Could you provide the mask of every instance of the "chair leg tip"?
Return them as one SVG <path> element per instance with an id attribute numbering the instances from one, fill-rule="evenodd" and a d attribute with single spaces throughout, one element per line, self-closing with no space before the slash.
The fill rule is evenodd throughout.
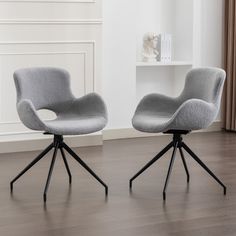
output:
<path id="1" fill-rule="evenodd" d="M 228 194 L 227 193 L 227 189 L 228 188 L 224 187 L 224 195 Z"/>
<path id="2" fill-rule="evenodd" d="M 13 183 L 10 183 L 10 191 L 13 192 Z"/>
<path id="3" fill-rule="evenodd" d="M 163 201 L 166 201 L 166 194 L 167 193 L 163 192 Z"/>
<path id="4" fill-rule="evenodd" d="M 132 180 L 131 182 L 130 180 L 129 185 L 130 191 L 132 188 Z"/>
<path id="5" fill-rule="evenodd" d="M 108 196 L 108 187 L 106 187 L 105 190 L 105 195 Z"/>
<path id="6" fill-rule="evenodd" d="M 46 203 L 47 199 L 47 195 L 45 193 L 43 196 L 44 203 Z"/>

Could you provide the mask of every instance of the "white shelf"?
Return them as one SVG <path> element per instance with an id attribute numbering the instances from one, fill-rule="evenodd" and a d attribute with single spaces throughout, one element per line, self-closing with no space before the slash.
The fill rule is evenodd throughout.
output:
<path id="1" fill-rule="evenodd" d="M 178 61 L 164 62 L 160 62 L 156 61 L 158 62 L 137 62 L 136 65 L 138 67 L 145 67 L 160 66 L 192 66 L 193 64 L 192 62 L 188 61 Z"/>

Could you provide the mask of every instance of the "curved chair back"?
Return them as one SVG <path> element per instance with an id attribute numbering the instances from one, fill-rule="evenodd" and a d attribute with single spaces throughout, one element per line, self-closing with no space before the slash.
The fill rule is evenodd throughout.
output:
<path id="1" fill-rule="evenodd" d="M 219 108 L 223 89 L 224 83 L 226 76 L 226 74 L 224 70 L 217 68 L 198 68 L 190 71 L 187 76 L 184 89 L 180 97 L 182 101 L 183 100 L 186 100 L 195 98 L 197 99 L 201 99 L 207 102 L 212 103 L 218 106 Z"/>
<path id="2" fill-rule="evenodd" d="M 17 70 L 14 74 L 14 79 L 16 87 L 17 93 L 17 103 L 24 99 L 30 100 L 33 104 L 36 110 L 43 109 L 48 109 L 55 108 L 57 104 L 61 104 L 72 99 L 73 97 L 70 86 L 70 77 L 68 72 L 62 69 L 55 68 L 41 67 L 37 67 L 33 68 L 29 68 L 21 69 Z"/>

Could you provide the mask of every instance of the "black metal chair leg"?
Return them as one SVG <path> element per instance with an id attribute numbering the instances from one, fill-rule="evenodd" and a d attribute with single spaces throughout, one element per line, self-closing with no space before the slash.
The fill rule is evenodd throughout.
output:
<path id="1" fill-rule="evenodd" d="M 51 177 L 53 170 L 57 154 L 58 148 L 59 148 L 59 144 L 57 143 L 55 147 L 55 148 L 52 159 L 50 167 L 48 174 L 48 175 L 45 187 L 43 196 L 44 200 L 45 203 L 47 200 L 47 191 L 50 183 Z"/>
<path id="2" fill-rule="evenodd" d="M 53 144 L 50 145 L 42 152 L 29 164 L 11 181 L 10 184 L 11 191 L 13 191 L 13 185 L 16 180 L 17 180 L 31 168 L 38 162 L 53 148 Z"/>
<path id="3" fill-rule="evenodd" d="M 227 191 L 226 187 L 214 174 L 199 158 L 198 157 L 185 143 L 182 143 L 183 148 L 185 149 L 200 166 L 208 172 L 208 174 L 209 174 L 222 186 L 224 191 L 224 195 L 226 195 L 226 191 Z"/>
<path id="4" fill-rule="evenodd" d="M 64 143 L 63 142 L 63 146 L 68 153 L 82 166 L 99 182 L 105 187 L 105 194 L 108 195 L 108 187 L 94 172 L 87 164 L 83 161 L 82 160 L 75 152 Z"/>
<path id="5" fill-rule="evenodd" d="M 69 178 L 69 182 L 71 185 L 72 181 L 72 177 L 68 163 L 63 149 L 64 148 L 60 147 L 61 154 L 66 168 Z"/>
<path id="6" fill-rule="evenodd" d="M 150 161 L 139 171 L 130 179 L 130 189 L 132 189 L 132 184 L 133 180 L 134 180 L 140 175 L 154 163 L 158 160 L 171 148 L 172 148 L 174 143 L 173 142 L 173 141 L 169 144 L 160 152 Z"/>
<path id="7" fill-rule="evenodd" d="M 176 154 L 178 143 L 175 143 L 174 146 L 174 148 L 171 159 L 170 164 L 169 166 L 167 175 L 164 188 L 163 191 L 163 200 L 166 200 L 166 190 L 168 186 L 170 175 L 172 171 L 173 166 Z"/>
<path id="8" fill-rule="evenodd" d="M 190 180 L 190 176 L 187 165 L 183 152 L 182 147 L 179 147 L 179 149 L 182 161 L 186 172 L 187 178 L 187 179 L 188 184 Z"/>

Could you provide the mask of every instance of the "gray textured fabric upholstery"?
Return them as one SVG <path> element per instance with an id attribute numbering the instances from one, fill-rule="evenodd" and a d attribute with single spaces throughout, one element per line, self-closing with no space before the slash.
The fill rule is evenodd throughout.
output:
<path id="1" fill-rule="evenodd" d="M 140 131 L 145 132 L 152 133 L 165 132 L 169 130 L 186 130 L 188 131 L 206 128 L 213 123 L 219 111 L 224 82 L 226 77 L 225 71 L 217 68 L 198 68 L 190 71 L 187 75 L 184 89 L 180 96 L 176 98 L 169 97 L 158 94 L 151 94 L 144 97 L 141 101 L 137 108 L 132 121 L 134 128 Z"/>
<path id="2" fill-rule="evenodd" d="M 71 91 L 70 84 L 70 77 L 68 72 L 62 69 L 54 68 L 27 68 L 18 70 L 13 74 L 17 92 L 17 110 L 20 118 L 24 125 L 31 129 L 36 130 L 45 131 L 53 134 L 62 135 L 74 135 L 87 134 L 99 131 L 103 129 L 107 123 L 107 112 L 106 107 L 101 97 L 93 92 L 80 98 L 75 98 Z M 57 118 L 53 120 L 41 120 L 36 111 L 41 109 L 47 109 L 56 113 Z"/>

